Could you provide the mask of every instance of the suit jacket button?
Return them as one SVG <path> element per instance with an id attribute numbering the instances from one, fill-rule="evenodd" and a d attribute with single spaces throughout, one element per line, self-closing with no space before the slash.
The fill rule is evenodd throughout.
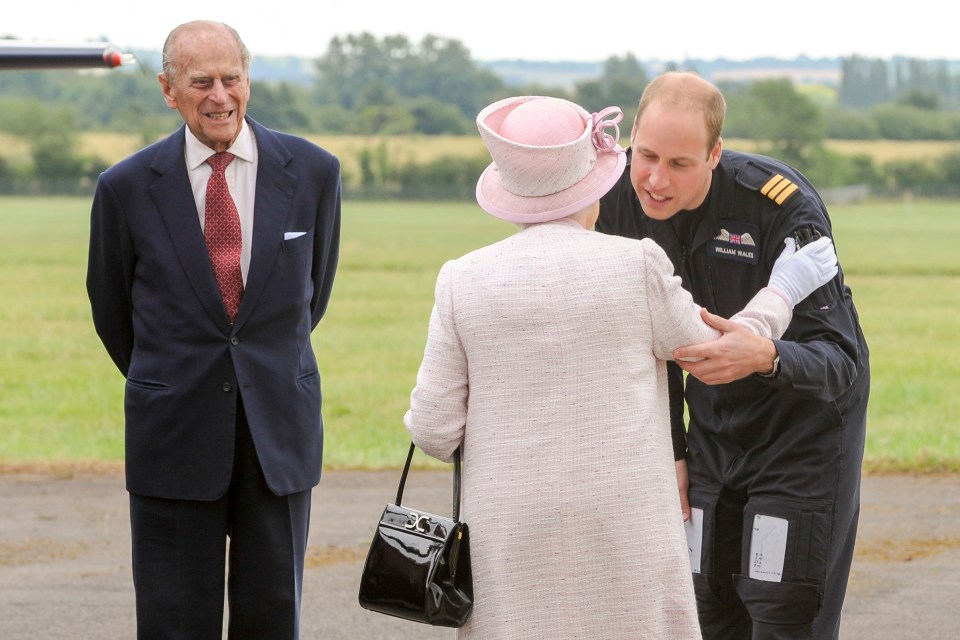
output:
<path id="1" fill-rule="evenodd" d="M 239 340 L 236 336 L 232 336 L 230 340 L 231 345 L 235 346 L 239 344 L 240 341 Z"/>
<path id="2" fill-rule="evenodd" d="M 224 382 L 222 387 L 224 392 L 230 392 L 232 389 L 232 384 L 228 382 Z"/>

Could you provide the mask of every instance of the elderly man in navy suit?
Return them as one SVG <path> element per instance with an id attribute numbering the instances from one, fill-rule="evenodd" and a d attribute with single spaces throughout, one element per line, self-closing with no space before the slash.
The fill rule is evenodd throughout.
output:
<path id="1" fill-rule="evenodd" d="M 224 572 L 228 570 L 229 638 L 297 639 L 311 490 L 320 480 L 322 452 L 321 384 L 310 336 L 327 308 L 338 257 L 341 199 L 339 162 L 333 155 L 305 140 L 264 128 L 244 114 L 250 94 L 249 53 L 236 32 L 222 23 L 199 21 L 176 26 L 163 46 L 163 71 L 157 75 L 168 107 L 178 110 L 185 124 L 173 134 L 113 166 L 100 177 L 93 202 L 87 286 L 96 331 L 125 379 L 126 479 L 130 505 L 138 638 L 221 638 L 223 626 Z"/>

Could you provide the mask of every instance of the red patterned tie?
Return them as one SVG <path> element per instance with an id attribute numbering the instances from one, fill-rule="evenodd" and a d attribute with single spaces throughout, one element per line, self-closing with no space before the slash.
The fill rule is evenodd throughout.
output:
<path id="1" fill-rule="evenodd" d="M 235 320 L 243 292 L 243 284 L 240 263 L 242 240 L 241 228 L 237 208 L 229 192 L 224 173 L 226 167 L 234 159 L 234 155 L 226 152 L 219 152 L 208 158 L 207 162 L 213 170 L 207 184 L 205 205 L 204 234 L 210 259 L 227 314 L 231 323 Z"/>

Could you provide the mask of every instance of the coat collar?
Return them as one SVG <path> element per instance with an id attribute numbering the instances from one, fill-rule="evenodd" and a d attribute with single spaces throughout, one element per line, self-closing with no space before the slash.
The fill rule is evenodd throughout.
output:
<path id="1" fill-rule="evenodd" d="M 150 166 L 157 176 L 149 187 L 152 199 L 167 229 L 173 249 L 194 291 L 209 315 L 227 333 L 237 330 L 250 315 L 263 291 L 279 252 L 290 211 L 298 178 L 288 168 L 294 157 L 277 134 L 248 118 L 247 122 L 256 138 L 258 154 L 251 261 L 242 303 L 235 324 L 231 327 L 224 311 L 198 220 L 199 216 L 191 188 L 185 160 L 185 124 L 161 142 Z"/>

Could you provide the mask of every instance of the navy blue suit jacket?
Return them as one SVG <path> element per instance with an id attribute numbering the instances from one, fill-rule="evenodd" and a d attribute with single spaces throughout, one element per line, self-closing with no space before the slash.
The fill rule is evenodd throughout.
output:
<path id="1" fill-rule="evenodd" d="M 258 149 L 252 252 L 243 299 L 234 325 L 228 321 L 209 260 L 184 158 L 185 127 L 106 170 L 99 179 L 92 207 L 87 287 L 95 328 L 113 361 L 125 377 L 126 468 L 127 490 L 142 496 L 213 501 L 226 493 L 231 477 L 239 392 L 266 481 L 277 496 L 303 491 L 319 483 L 323 447 L 320 376 L 310 337 L 328 305 L 338 257 L 341 197 L 339 160 L 307 140 L 266 129 L 248 118 Z"/>

